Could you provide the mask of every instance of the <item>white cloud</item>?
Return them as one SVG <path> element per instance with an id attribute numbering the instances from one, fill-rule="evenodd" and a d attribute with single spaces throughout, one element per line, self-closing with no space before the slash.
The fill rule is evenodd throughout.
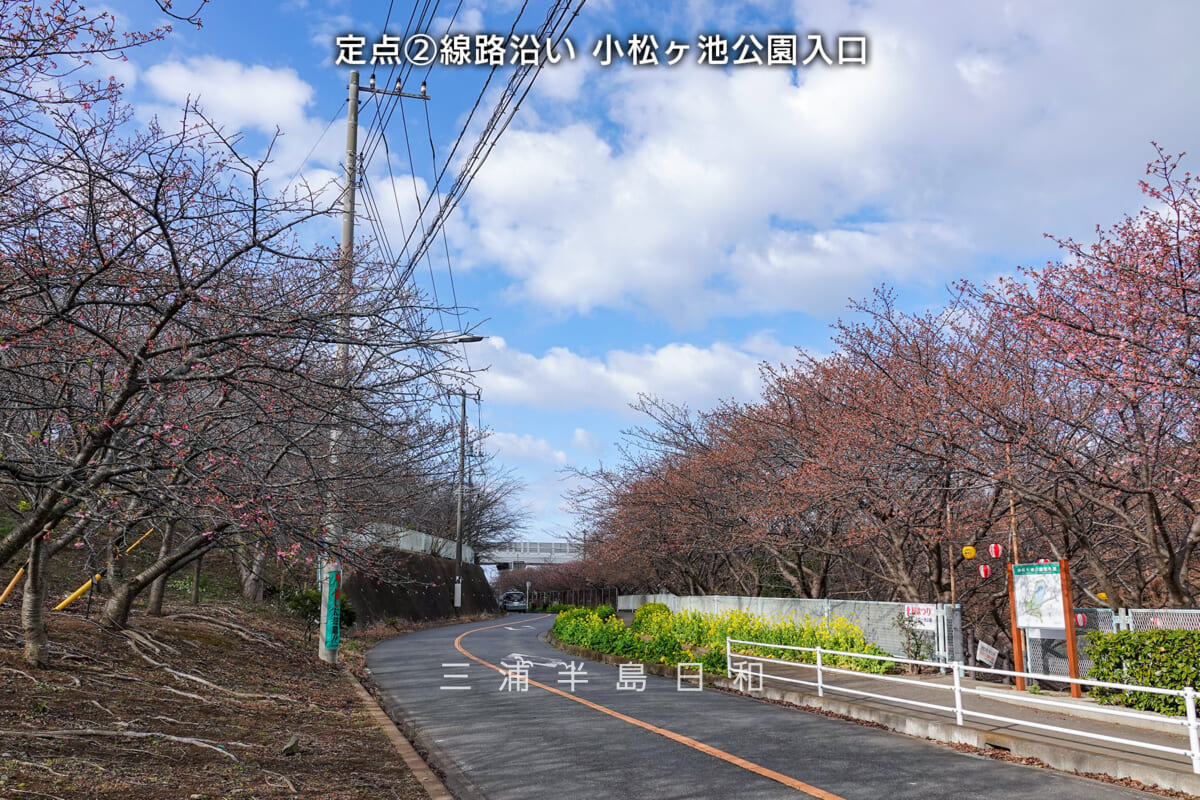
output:
<path id="1" fill-rule="evenodd" d="M 672 343 L 659 348 L 635 352 L 617 350 L 608 352 L 603 359 L 584 357 L 564 347 L 553 347 L 540 357 L 510 349 L 501 336 L 486 339 L 484 357 L 491 362 L 489 369 L 479 376 L 484 393 L 490 401 L 528 405 L 539 408 L 560 409 L 592 408 L 628 413 L 628 405 L 636 401 L 639 394 L 647 394 L 705 409 L 726 398 L 749 400 L 757 396 L 760 387 L 759 366 L 762 360 L 772 360 L 787 349 L 763 333 L 739 347 L 718 341 L 707 348 L 685 343 Z"/>
<path id="2" fill-rule="evenodd" d="M 271 68 L 212 57 L 201 57 L 180 61 L 165 62 L 146 69 L 144 81 L 160 100 L 167 102 L 175 109 L 181 108 L 189 99 L 196 102 L 217 120 L 240 130 L 250 128 L 269 133 L 278 128 L 288 130 L 305 121 L 305 108 L 312 102 L 313 90 L 292 68 Z"/>
<path id="3" fill-rule="evenodd" d="M 548 462 L 562 466 L 568 462 L 568 457 L 562 450 L 556 450 L 546 439 L 526 434 L 518 434 L 503 432 L 493 432 L 488 436 L 488 441 L 502 459 L 507 461 L 528 462 Z"/>
<path id="4" fill-rule="evenodd" d="M 510 129 L 475 181 L 466 203 L 468 234 L 457 239 L 468 261 L 497 264 L 516 281 L 519 295 L 555 310 L 585 313 L 597 307 L 647 309 L 682 324 L 767 311 L 828 309 L 884 280 L 941 284 L 1000 254 L 1015 258 L 1047 252 L 1043 231 L 1086 236 L 1097 221 L 1116 220 L 1138 200 L 1136 182 L 1157 138 L 1174 151 L 1192 148 L 1200 111 L 1179 101 L 1188 95 L 1185 76 L 1200 70 L 1200 54 L 1184 32 L 1200 25 L 1200 7 L 1140 9 L 1134 22 L 1114 4 L 1016 2 L 982 6 L 943 4 L 933 19 L 919 2 L 806 4 L 797 10 L 796 30 L 862 31 L 869 37 L 868 67 L 609 69 L 558 97 L 551 91 Z M 1111 57 L 1113 40 L 1130 52 L 1173 52 L 1180 61 L 1168 72 Z M 693 5 L 707 20 L 727 11 Z"/>
<path id="5" fill-rule="evenodd" d="M 578 427 L 574 429 L 571 441 L 571 447 L 575 450 L 588 455 L 597 455 L 603 452 L 604 446 L 597 437 L 584 428 Z"/>
<path id="6" fill-rule="evenodd" d="M 485 32 L 483 15 L 481 10 L 476 7 L 467 7 L 458 10 L 451 26 L 451 16 L 447 15 L 435 17 L 430 27 L 430 34 L 439 39 L 444 33 L 455 34 L 473 34 Z"/>
<path id="7" fill-rule="evenodd" d="M 340 184 L 345 124 L 329 126 L 328 121 L 308 117 L 308 109 L 313 105 L 314 89 L 291 68 L 274 68 L 207 56 L 157 64 L 144 71 L 141 82 L 154 99 L 138 107 L 141 118 L 158 116 L 165 122 L 178 119 L 185 104 L 194 101 L 212 122 L 230 133 L 239 132 L 260 134 L 253 147 L 243 145 L 242 152 L 264 154 L 267 143 L 271 143 L 271 161 L 263 175 L 268 178 L 306 180 L 313 189 L 328 189 L 331 177 Z M 336 199 L 338 190 L 334 189 L 325 199 Z"/>

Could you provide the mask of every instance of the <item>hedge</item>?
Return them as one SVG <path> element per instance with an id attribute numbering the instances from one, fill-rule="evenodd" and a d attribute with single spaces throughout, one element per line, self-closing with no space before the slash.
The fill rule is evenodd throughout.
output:
<path id="1" fill-rule="evenodd" d="M 1150 687 L 1181 690 L 1189 686 L 1196 687 L 1200 679 L 1200 631 L 1180 630 L 1149 630 L 1108 633 L 1097 631 L 1089 633 L 1090 646 L 1087 653 L 1094 663 L 1086 677 L 1093 680 L 1141 685 Z M 1185 703 L 1182 697 L 1095 687 L 1090 692 L 1101 703 L 1120 705 L 1172 715 L 1185 714 Z"/>

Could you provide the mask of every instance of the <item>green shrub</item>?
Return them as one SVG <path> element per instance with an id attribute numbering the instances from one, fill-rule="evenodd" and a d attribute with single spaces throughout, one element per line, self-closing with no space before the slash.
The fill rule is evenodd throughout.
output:
<path id="1" fill-rule="evenodd" d="M 889 656 L 887 652 L 866 641 L 861 627 L 846 618 L 820 619 L 789 617 L 769 619 L 740 610 L 730 610 L 717 614 L 686 611 L 664 617 L 659 614 L 648 618 L 642 632 L 652 634 L 661 629 L 670 630 L 684 645 L 708 648 L 724 654 L 727 638 L 795 647 L 816 648 L 883 656 Z M 750 646 L 734 644 L 734 651 L 764 657 L 809 663 L 815 662 L 815 654 L 781 647 Z M 825 664 L 875 673 L 890 672 L 894 667 L 894 661 L 828 655 L 824 659 Z"/>
<path id="2" fill-rule="evenodd" d="M 672 615 L 669 607 L 662 603 L 655 602 L 646 604 L 635 610 L 632 630 L 638 633 L 646 633 L 650 632 L 647 628 L 658 628 L 661 624 L 661 618 L 668 618 Z"/>
<path id="3" fill-rule="evenodd" d="M 1095 680 L 1180 690 L 1200 683 L 1200 662 L 1196 655 L 1200 650 L 1200 631 L 1172 630 L 1106 632 L 1094 631 L 1089 634 L 1090 646 L 1088 652 L 1093 664 L 1086 677 Z M 1097 688 L 1091 690 L 1091 695 L 1101 703 L 1120 705 L 1167 714 L 1180 715 L 1186 713 L 1183 697 Z"/>
<path id="4" fill-rule="evenodd" d="M 307 627 L 316 624 L 320 617 L 321 591 L 317 589 L 310 589 L 294 591 L 285 601 L 289 610 L 304 621 Z M 357 618 L 357 611 L 348 599 L 342 597 L 340 606 L 339 621 L 342 630 L 349 629 L 355 622 Z"/>
<path id="5" fill-rule="evenodd" d="M 314 589 L 296 590 L 287 598 L 286 605 L 291 612 L 307 623 L 318 619 L 320 612 L 321 591 Z"/>
<path id="6" fill-rule="evenodd" d="M 602 604 L 594 609 L 597 616 L 601 619 L 606 619 L 615 615 L 616 613 L 615 609 L 610 605 L 606 604 Z"/>
<path id="7" fill-rule="evenodd" d="M 711 648 L 707 652 L 700 660 L 703 666 L 704 675 L 727 675 L 727 668 L 726 656 L 723 648 Z"/>
<path id="8" fill-rule="evenodd" d="M 683 648 L 678 638 L 671 633 L 663 631 L 659 633 L 644 643 L 642 650 L 642 660 L 667 664 L 676 664 L 682 662 L 690 662 L 693 658 L 693 654 Z"/>
<path id="9" fill-rule="evenodd" d="M 664 604 L 647 604 L 636 611 L 633 629 L 627 629 L 616 615 L 601 618 L 599 609 L 579 608 L 560 613 L 553 627 L 554 635 L 561 641 L 616 655 L 665 664 L 696 661 L 697 657 L 689 647 L 708 648 L 701 660 L 708 674 L 724 674 L 726 637 L 764 643 L 758 646 L 734 645 L 735 652 L 778 659 L 814 663 L 815 654 L 771 645 L 810 647 L 880 656 L 890 655 L 866 640 L 861 628 L 852 621 L 841 618 L 822 620 L 788 618 L 771 620 L 741 611 L 706 614 L 691 611 L 672 614 Z M 823 660 L 827 665 L 874 673 L 890 672 L 895 666 L 893 661 L 828 655 Z"/>
<path id="10" fill-rule="evenodd" d="M 614 615 L 602 620 L 591 608 L 578 608 L 559 614 L 551 630 L 557 639 L 563 642 L 604 652 L 613 652 L 613 648 L 620 644 L 627 649 L 628 643 L 625 637 L 627 631 L 622 621 Z"/>

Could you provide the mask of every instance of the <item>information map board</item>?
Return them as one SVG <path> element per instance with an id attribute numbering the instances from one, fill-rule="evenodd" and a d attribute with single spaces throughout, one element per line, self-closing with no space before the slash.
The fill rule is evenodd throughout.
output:
<path id="1" fill-rule="evenodd" d="M 1042 629 L 1047 628 L 1062 629 L 1066 627 L 1066 614 L 1063 596 L 1063 585 L 1059 563 L 1039 563 L 1035 564 L 1017 564 L 1013 566 L 1013 591 L 1016 610 L 1017 627 L 1021 629 Z"/>

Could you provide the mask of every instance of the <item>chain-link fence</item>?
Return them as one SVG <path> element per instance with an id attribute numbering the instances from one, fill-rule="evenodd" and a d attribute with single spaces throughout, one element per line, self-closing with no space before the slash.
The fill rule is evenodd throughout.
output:
<path id="1" fill-rule="evenodd" d="M 1025 671 L 1047 675 L 1070 675 L 1065 631 L 1042 629 L 1028 629 L 1025 633 Z M 1115 629 L 1112 609 L 1077 609 L 1073 611 L 1076 616 L 1076 636 L 1080 674 L 1085 676 L 1093 663 L 1087 653 L 1090 643 L 1086 633 L 1096 630 L 1111 632 Z M 1082 625 L 1079 615 L 1083 615 Z"/>
<path id="2" fill-rule="evenodd" d="M 1131 609 L 1126 612 L 1127 617 L 1123 622 L 1127 627 L 1123 629 L 1138 631 L 1161 629 L 1188 630 L 1200 630 L 1200 609 Z"/>
<path id="3" fill-rule="evenodd" d="M 1200 630 L 1200 609 L 1121 609 L 1115 612 L 1107 608 L 1076 608 L 1075 612 L 1080 675 L 1087 675 L 1093 664 L 1088 652 L 1090 641 L 1087 635 L 1090 631 L 1115 632 L 1121 630 L 1145 631 L 1159 629 Z M 1049 675 L 1069 675 L 1065 631 L 1047 636 L 1045 631 L 1028 630 L 1026 634 L 1026 670 Z"/>

